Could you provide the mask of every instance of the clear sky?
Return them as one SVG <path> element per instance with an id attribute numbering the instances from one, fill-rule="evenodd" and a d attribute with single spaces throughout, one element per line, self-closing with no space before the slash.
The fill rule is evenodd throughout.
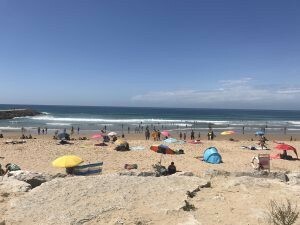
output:
<path id="1" fill-rule="evenodd" d="M 0 0 L 0 103 L 85 105 L 130 106 L 199 107 L 236 108 L 300 109 L 300 0 L 253 0 L 249 1 L 235 0 L 107 0 Z"/>

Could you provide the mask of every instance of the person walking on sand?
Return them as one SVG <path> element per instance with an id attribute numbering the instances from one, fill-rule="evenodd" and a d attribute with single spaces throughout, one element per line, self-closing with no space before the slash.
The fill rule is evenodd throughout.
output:
<path id="1" fill-rule="evenodd" d="M 182 132 L 180 130 L 179 137 L 181 141 L 182 138 Z"/>
<path id="2" fill-rule="evenodd" d="M 185 142 L 186 138 L 186 133 L 184 131 L 183 135 L 183 139 Z"/>
<path id="3" fill-rule="evenodd" d="M 45 133 L 47 136 L 47 131 L 48 131 L 47 127 L 45 127 Z"/>
<path id="4" fill-rule="evenodd" d="M 75 134 L 74 133 L 74 127 L 72 125 L 71 130 L 71 135 Z"/>
<path id="5" fill-rule="evenodd" d="M 77 130 L 78 135 L 80 132 L 80 127 L 78 125 Z"/>
<path id="6" fill-rule="evenodd" d="M 41 129 L 42 128 L 38 127 L 38 135 L 40 135 Z"/>

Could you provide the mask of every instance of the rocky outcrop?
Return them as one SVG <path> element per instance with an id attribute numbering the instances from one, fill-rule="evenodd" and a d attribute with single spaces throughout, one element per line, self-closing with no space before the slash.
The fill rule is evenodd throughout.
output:
<path id="1" fill-rule="evenodd" d="M 262 178 L 275 179 L 279 180 L 283 182 L 287 182 L 289 181 L 289 177 L 288 173 L 283 171 L 279 172 L 258 171 L 257 170 L 250 172 L 231 172 L 220 170 L 207 170 L 204 172 L 204 176 L 213 177 L 221 176 L 228 177 L 228 176 L 235 177 L 245 177 Z"/>
<path id="2" fill-rule="evenodd" d="M 53 179 L 53 176 L 49 175 L 50 174 L 32 172 L 28 171 L 18 170 L 20 171 L 12 171 L 8 173 L 8 179 L 15 179 L 21 181 L 23 181 L 31 185 L 32 188 L 34 188 L 40 185 L 45 182 L 49 181 Z"/>
<path id="3" fill-rule="evenodd" d="M 39 112 L 31 109 L 13 109 L 9 110 L 0 110 L 0 120 L 7 119 L 12 119 L 16 117 L 17 117 L 34 116 L 42 114 L 42 113 Z"/>
<path id="4" fill-rule="evenodd" d="M 149 177 L 113 174 L 111 175 L 84 177 L 69 177 L 62 179 L 54 179 L 41 185 L 11 202 L 11 206 L 4 217 L 6 225 L 13 224 L 15 225 L 20 224 L 24 225 L 29 224 L 70 224 L 74 225 L 87 224 L 91 225 L 96 224 L 147 224 L 151 221 L 155 224 L 178 224 L 174 221 L 186 221 L 189 216 L 183 209 L 187 199 L 187 191 L 191 192 L 203 185 L 207 184 L 207 181 L 195 176 L 179 176 L 175 175 L 162 177 Z M 159 222 L 156 218 L 160 218 Z"/>
<path id="5" fill-rule="evenodd" d="M 30 190 L 31 188 L 30 184 L 26 183 L 27 182 L 20 181 L 13 179 L 7 179 L 9 180 L 4 180 L 0 182 L 0 190 L 1 196 L 3 193 L 12 194 L 10 193 L 26 192 Z"/>

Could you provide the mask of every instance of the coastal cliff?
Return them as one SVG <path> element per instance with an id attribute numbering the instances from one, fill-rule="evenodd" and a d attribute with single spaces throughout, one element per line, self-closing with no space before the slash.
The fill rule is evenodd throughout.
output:
<path id="1" fill-rule="evenodd" d="M 0 110 L 0 120 L 8 119 L 12 119 L 16 117 L 33 116 L 40 115 L 41 113 L 37 111 L 30 109 L 10 109 L 8 110 Z"/>

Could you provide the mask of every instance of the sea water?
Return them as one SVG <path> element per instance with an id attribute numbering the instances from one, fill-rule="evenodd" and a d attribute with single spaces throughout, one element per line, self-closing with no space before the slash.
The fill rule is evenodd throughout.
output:
<path id="1" fill-rule="evenodd" d="M 0 109 L 21 108 L 31 108 L 44 114 L 32 117 L 23 117 L 6 120 L 0 120 L 0 130 L 19 130 L 23 127 L 28 130 L 35 130 L 39 127 L 43 128 L 47 127 L 49 131 L 54 130 L 70 129 L 73 125 L 75 131 L 79 126 L 81 130 L 95 131 L 106 128 L 108 130 L 128 132 L 128 126 L 131 132 L 133 132 L 138 129 L 141 131 L 147 126 L 151 129 L 170 130 L 206 130 L 210 127 L 217 131 L 221 131 L 230 129 L 241 132 L 244 126 L 245 132 L 253 132 L 260 129 L 265 129 L 269 132 L 283 132 L 285 128 L 290 132 L 300 132 L 300 111 L 282 110 L 256 110 L 234 109 L 210 109 L 188 108 L 158 108 L 136 107 L 117 107 L 95 106 L 59 106 L 37 105 L 0 105 Z"/>

